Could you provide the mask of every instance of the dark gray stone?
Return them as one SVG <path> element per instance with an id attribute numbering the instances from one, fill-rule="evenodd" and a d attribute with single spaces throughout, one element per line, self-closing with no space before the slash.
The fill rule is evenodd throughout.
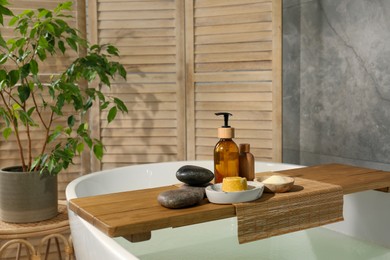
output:
<path id="1" fill-rule="evenodd" d="M 178 180 L 192 186 L 201 186 L 208 183 L 214 178 L 214 173 L 209 170 L 205 168 L 197 166 L 191 165 L 185 165 L 178 169 L 177 173 L 176 171 L 176 176 Z"/>
<path id="2" fill-rule="evenodd" d="M 167 208 L 175 209 L 189 207 L 194 205 L 197 204 L 202 201 L 204 197 L 204 193 L 202 191 L 193 189 L 175 189 L 177 190 L 173 190 L 165 191 L 159 194 L 157 199 L 159 203 L 163 206 Z"/>
<path id="3" fill-rule="evenodd" d="M 212 185 L 212 183 L 208 183 L 204 184 L 200 186 L 192 186 L 187 184 L 183 184 L 180 188 L 181 189 L 186 189 L 195 191 L 203 193 L 203 196 L 206 197 L 206 195 L 205 188 L 210 185 Z"/>

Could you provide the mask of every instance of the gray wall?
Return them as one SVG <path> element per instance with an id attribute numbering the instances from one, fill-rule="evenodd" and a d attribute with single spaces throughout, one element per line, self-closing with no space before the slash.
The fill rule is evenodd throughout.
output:
<path id="1" fill-rule="evenodd" d="M 386 170 L 390 170 L 390 4 L 390 0 L 284 0 L 283 13 L 283 156 L 283 162 L 309 165 L 332 162 L 338 162 Z"/>

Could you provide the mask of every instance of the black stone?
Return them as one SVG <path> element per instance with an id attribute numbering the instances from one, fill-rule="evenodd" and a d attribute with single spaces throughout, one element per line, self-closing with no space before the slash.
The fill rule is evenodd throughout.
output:
<path id="1" fill-rule="evenodd" d="M 202 201 L 204 197 L 203 193 L 197 190 L 187 189 L 175 189 L 177 190 L 173 190 L 165 191 L 159 194 L 157 199 L 159 203 L 163 206 L 167 208 L 175 209 L 189 207 L 194 205 L 197 204 Z"/>
<path id="2" fill-rule="evenodd" d="M 208 183 L 214 178 L 214 173 L 209 170 L 205 168 L 197 166 L 191 165 L 185 165 L 178 169 L 177 173 L 176 171 L 176 176 L 178 180 L 192 186 L 201 186 Z"/>

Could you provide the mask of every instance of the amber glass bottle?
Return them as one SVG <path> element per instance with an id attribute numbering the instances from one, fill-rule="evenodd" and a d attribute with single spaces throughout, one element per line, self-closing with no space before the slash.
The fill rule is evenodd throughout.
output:
<path id="1" fill-rule="evenodd" d="M 216 145 L 214 151 L 214 165 L 215 183 L 221 183 L 224 177 L 233 177 L 239 175 L 239 151 L 237 146 L 235 142 L 231 139 L 226 139 L 222 138 Z"/>
<path id="2" fill-rule="evenodd" d="M 244 177 L 249 181 L 253 181 L 255 177 L 255 169 L 254 158 L 253 154 L 250 153 L 250 144 L 244 143 L 246 144 L 240 144 L 239 147 L 239 175 L 240 177 Z"/>
<path id="3" fill-rule="evenodd" d="M 228 124 L 228 117 L 232 114 L 224 112 L 216 113 L 216 115 L 224 115 L 225 119 L 225 125 L 218 129 L 218 136 L 220 139 L 216 145 L 214 149 L 214 167 L 215 183 L 221 183 L 224 177 L 230 177 L 239 176 L 239 150 L 237 145 L 232 139 L 234 136 L 234 128 L 231 128 Z"/>

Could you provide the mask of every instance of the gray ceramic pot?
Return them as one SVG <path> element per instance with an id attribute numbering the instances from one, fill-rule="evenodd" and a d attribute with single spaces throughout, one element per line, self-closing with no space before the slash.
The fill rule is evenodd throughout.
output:
<path id="1" fill-rule="evenodd" d="M 38 172 L 21 172 L 17 170 L 21 167 L 9 167 L 1 170 L 0 173 L 0 218 L 2 221 L 16 223 L 24 223 L 40 221 L 52 218 L 58 214 L 57 176 L 52 176 L 48 174 L 41 174 Z"/>

